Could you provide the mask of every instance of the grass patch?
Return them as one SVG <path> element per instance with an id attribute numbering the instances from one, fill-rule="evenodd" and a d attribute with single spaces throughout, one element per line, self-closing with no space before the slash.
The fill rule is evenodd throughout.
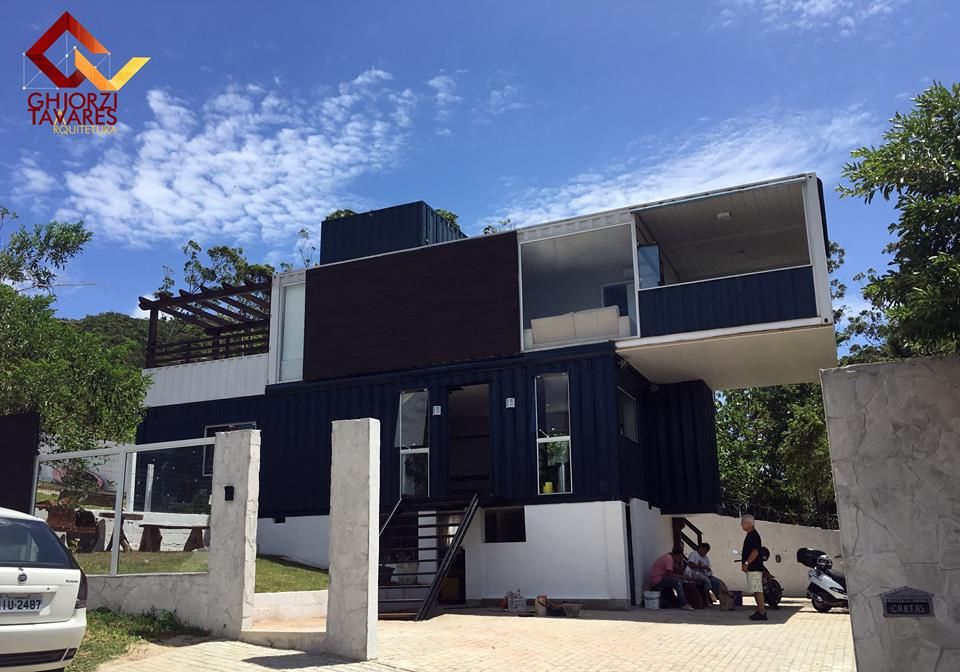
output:
<path id="1" fill-rule="evenodd" d="M 115 613 L 104 609 L 87 611 L 87 627 L 83 642 L 75 658 L 68 668 L 69 672 L 92 672 L 100 665 L 107 661 L 120 657 L 136 645 L 147 642 L 155 642 L 181 635 L 203 636 L 205 632 L 179 622 L 171 612 L 157 611 L 137 616 L 133 616 Z"/>
<path id="2" fill-rule="evenodd" d="M 208 552 L 192 552 L 173 551 L 165 552 L 134 552 L 120 552 L 119 574 L 150 573 L 206 572 L 208 568 Z M 87 574 L 108 574 L 110 569 L 111 552 L 75 553 L 76 561 Z"/>
<path id="3" fill-rule="evenodd" d="M 256 592 L 263 593 L 295 591 L 303 591 L 324 590 L 328 588 L 329 582 L 328 570 L 306 566 L 283 558 L 272 556 L 258 556 L 256 566 Z"/>
<path id="4" fill-rule="evenodd" d="M 329 584 L 329 576 L 326 569 L 319 569 L 274 556 L 258 556 L 256 564 L 256 592 L 266 593 L 275 592 L 325 590 Z M 120 574 L 149 573 L 205 572 L 208 568 L 208 553 L 171 551 L 150 553 L 132 552 L 120 552 L 119 570 Z M 75 555 L 76 560 L 88 575 L 109 574 L 111 553 L 107 552 L 96 552 Z"/>

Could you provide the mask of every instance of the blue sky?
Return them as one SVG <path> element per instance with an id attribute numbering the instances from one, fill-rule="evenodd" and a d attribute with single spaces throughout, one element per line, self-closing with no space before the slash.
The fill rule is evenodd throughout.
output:
<path id="1" fill-rule="evenodd" d="M 5 35 L 6 84 L 0 87 L 0 202 L 19 213 L 24 224 L 56 218 L 84 220 L 96 233 L 88 250 L 70 268 L 58 301 L 58 313 L 71 318 L 111 309 L 131 314 L 140 295 L 156 290 L 164 264 L 180 268 L 185 240 L 242 245 L 253 260 L 295 261 L 296 232 L 303 226 L 318 233 L 324 214 L 337 207 L 365 209 L 421 199 L 459 213 L 468 234 L 503 216 L 524 224 L 815 169 L 825 182 L 830 235 L 848 251 L 843 277 L 886 263 L 882 250 L 893 213 L 887 205 L 838 200 L 833 191 L 850 148 L 878 141 L 891 116 L 934 79 L 951 82 L 958 72 L 957 7 L 948 0 L 746 0 L 658 3 L 456 2 L 161 2 L 5 2 L 0 9 Z M 21 87 L 21 54 L 66 9 L 112 51 L 114 68 L 134 55 L 152 59 L 119 93 L 121 129 L 114 137 L 54 136 L 48 128 L 32 127 Z"/>

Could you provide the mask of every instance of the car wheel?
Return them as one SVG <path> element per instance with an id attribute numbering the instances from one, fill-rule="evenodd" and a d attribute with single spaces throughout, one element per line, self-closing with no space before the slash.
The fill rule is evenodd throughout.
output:
<path id="1" fill-rule="evenodd" d="M 826 613 L 831 610 L 831 606 L 825 602 L 822 596 L 816 594 L 812 596 L 812 603 L 815 610 L 821 613 Z"/>

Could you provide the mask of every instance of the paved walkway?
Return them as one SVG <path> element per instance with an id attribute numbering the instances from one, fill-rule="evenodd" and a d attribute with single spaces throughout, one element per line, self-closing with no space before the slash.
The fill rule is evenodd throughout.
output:
<path id="1" fill-rule="evenodd" d="M 753 623 L 746 620 L 750 610 L 681 612 L 677 610 L 616 612 L 584 611 L 579 619 L 544 619 L 513 617 L 489 611 L 476 610 L 448 613 L 423 623 L 380 622 L 380 658 L 377 662 L 348 664 L 333 658 L 230 642 L 209 642 L 173 650 L 152 658 L 110 666 L 110 672 L 180 672 L 184 670 L 203 670 L 207 672 L 243 672 L 267 669 L 361 672 L 488 672 L 496 670 L 531 672 L 660 672 L 704 669 L 713 672 L 854 672 L 849 616 L 845 613 L 816 614 L 805 600 L 788 600 L 779 611 L 771 611 L 769 623 Z"/>

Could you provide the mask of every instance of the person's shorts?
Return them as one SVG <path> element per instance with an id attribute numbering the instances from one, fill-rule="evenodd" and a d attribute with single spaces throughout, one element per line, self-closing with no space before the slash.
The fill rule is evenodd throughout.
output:
<path id="1" fill-rule="evenodd" d="M 746 573 L 747 588 L 747 592 L 751 594 L 763 593 L 762 576 L 762 572 L 756 571 L 750 571 Z"/>

